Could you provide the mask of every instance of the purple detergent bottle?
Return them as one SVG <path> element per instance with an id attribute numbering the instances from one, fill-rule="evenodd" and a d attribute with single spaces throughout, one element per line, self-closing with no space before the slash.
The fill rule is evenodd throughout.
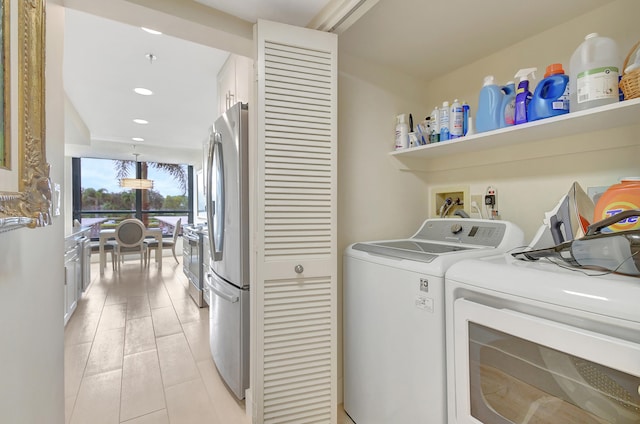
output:
<path id="1" fill-rule="evenodd" d="M 515 108 L 515 124 L 517 125 L 525 123 L 529 121 L 528 112 L 528 107 L 533 95 L 529 89 L 529 74 L 532 78 L 536 78 L 534 73 L 538 68 L 526 68 L 520 70 L 516 73 L 515 78 L 520 78 L 520 79 L 516 93 Z"/>

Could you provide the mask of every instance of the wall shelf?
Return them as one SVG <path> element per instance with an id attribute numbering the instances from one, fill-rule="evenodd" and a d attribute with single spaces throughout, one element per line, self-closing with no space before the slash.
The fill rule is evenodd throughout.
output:
<path id="1" fill-rule="evenodd" d="M 523 124 L 477 134 L 453 140 L 390 152 L 389 155 L 401 161 L 405 159 L 433 159 L 458 154 L 475 152 L 522 144 L 531 143 L 537 141 L 611 129 L 640 123 L 640 99 L 633 99 L 621 102 Z"/>

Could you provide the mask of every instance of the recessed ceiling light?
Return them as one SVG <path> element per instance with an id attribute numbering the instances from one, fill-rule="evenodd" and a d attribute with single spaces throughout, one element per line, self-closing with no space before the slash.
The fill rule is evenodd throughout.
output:
<path id="1" fill-rule="evenodd" d="M 146 55 L 145 53 L 145 57 L 149 60 L 150 64 L 153 64 L 154 61 L 157 60 L 157 56 L 155 54 L 151 53 L 147 53 Z"/>
<path id="2" fill-rule="evenodd" d="M 138 124 L 148 124 L 148 121 L 143 119 L 135 119 L 132 121 Z"/>
<path id="3" fill-rule="evenodd" d="M 145 88 L 141 88 L 139 87 L 134 89 L 134 91 L 138 94 L 146 96 L 152 95 L 154 93 L 150 90 Z"/>
<path id="4" fill-rule="evenodd" d="M 132 140 L 135 141 L 140 142 L 144 141 L 144 138 L 138 137 L 133 137 Z"/>
<path id="5" fill-rule="evenodd" d="M 144 27 L 141 27 L 142 30 L 148 33 L 155 35 L 161 35 L 162 33 L 162 32 L 155 30 Z"/>

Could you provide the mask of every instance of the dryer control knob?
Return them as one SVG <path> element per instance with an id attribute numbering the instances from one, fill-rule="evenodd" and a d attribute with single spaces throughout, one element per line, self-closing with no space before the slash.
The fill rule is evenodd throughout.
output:
<path id="1" fill-rule="evenodd" d="M 461 224 L 453 224 L 451 227 L 451 231 L 453 234 L 457 234 L 461 232 L 463 228 Z"/>

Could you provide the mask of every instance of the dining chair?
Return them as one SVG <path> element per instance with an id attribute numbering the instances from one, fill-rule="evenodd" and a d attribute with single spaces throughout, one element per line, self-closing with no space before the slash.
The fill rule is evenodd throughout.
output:
<path id="1" fill-rule="evenodd" d="M 120 222 L 116 228 L 115 232 L 116 246 L 115 253 L 117 266 L 120 267 L 120 262 L 124 259 L 124 255 L 128 254 L 139 253 L 140 257 L 141 269 L 146 265 L 146 258 L 147 248 L 144 240 L 146 233 L 146 228 L 141 220 L 130 218 Z"/>
<path id="2" fill-rule="evenodd" d="M 116 248 L 117 244 L 115 241 L 110 240 L 105 242 L 103 246 L 105 254 L 111 253 L 112 267 L 114 271 L 116 269 L 116 265 L 114 252 Z M 91 251 L 92 256 L 94 253 L 99 254 L 99 241 L 91 241 L 90 243 Z"/>
<path id="3" fill-rule="evenodd" d="M 175 251 L 177 238 L 180 232 L 181 228 L 181 218 L 177 220 L 177 221 L 173 231 L 172 240 L 162 240 L 162 249 L 170 248 L 177 263 L 180 263 L 177 257 Z M 145 244 L 147 245 L 147 263 L 149 263 L 152 249 L 156 251 L 156 257 L 162 253 L 158 250 L 159 246 L 158 240 L 154 239 L 152 240 L 145 240 Z"/>

